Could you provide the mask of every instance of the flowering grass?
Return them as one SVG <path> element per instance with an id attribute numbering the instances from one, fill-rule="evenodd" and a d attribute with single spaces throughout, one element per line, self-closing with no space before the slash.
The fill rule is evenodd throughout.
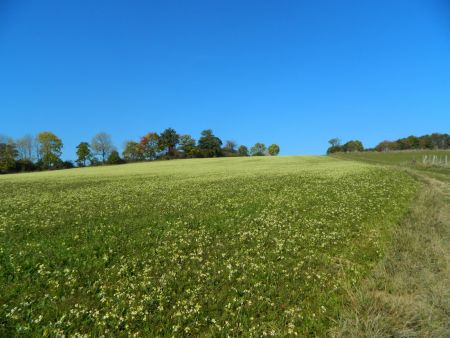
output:
<path id="1" fill-rule="evenodd" d="M 327 157 L 245 158 L 201 159 L 143 163 L 30 174 L 0 176 L 0 336 L 104 335 L 109 336 L 238 336 L 323 335 L 332 324 L 343 304 L 344 287 L 358 282 L 380 258 L 391 228 L 403 215 L 417 187 L 416 182 L 403 172 Z"/>
<path id="2" fill-rule="evenodd" d="M 448 337 L 450 330 L 449 314 L 450 310 L 450 248 L 450 167 L 439 163 L 432 165 L 420 163 L 411 159 L 425 156 L 439 158 L 450 157 L 450 150 L 430 151 L 403 151 L 380 153 L 371 152 L 338 154 L 338 158 L 397 167 L 417 178 L 420 183 L 419 193 L 415 196 L 414 201 L 407 214 L 395 228 L 382 258 L 357 288 L 349 289 L 348 302 L 340 312 L 337 324 L 327 333 L 333 337 Z"/>

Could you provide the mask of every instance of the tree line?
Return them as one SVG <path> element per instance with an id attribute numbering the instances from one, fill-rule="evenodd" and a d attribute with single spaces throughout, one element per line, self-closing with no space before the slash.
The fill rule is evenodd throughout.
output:
<path id="1" fill-rule="evenodd" d="M 331 145 L 330 146 L 327 150 L 327 154 L 339 152 L 349 152 L 360 151 L 364 151 L 364 147 L 361 141 L 357 140 L 351 140 L 342 145 L 341 144 L 341 140 L 338 138 L 333 138 L 327 142 Z"/>
<path id="2" fill-rule="evenodd" d="M 0 136 L 0 173 L 26 172 L 30 171 L 72 168 L 76 166 L 81 167 L 108 164 L 119 164 L 132 162 L 192 158 L 228 157 L 243 156 L 275 156 L 279 154 L 280 148 L 276 143 L 267 147 L 264 143 L 258 142 L 249 149 L 244 145 L 239 145 L 234 141 L 228 139 L 225 143 L 209 129 L 203 130 L 197 142 L 190 134 L 179 134 L 172 128 L 167 128 L 162 133 L 150 132 L 135 141 L 127 141 L 121 155 L 114 145 L 109 134 L 102 132 L 95 135 L 90 142 L 82 141 L 76 146 L 76 153 L 77 157 L 75 161 L 65 161 L 61 159 L 63 144 L 62 140 L 52 132 L 41 132 L 37 136 L 27 135 L 16 140 L 2 136 Z"/>
<path id="3" fill-rule="evenodd" d="M 410 150 L 418 149 L 416 150 L 425 149 L 450 149 L 450 135 L 448 134 L 433 133 L 430 135 L 425 135 L 417 137 L 415 136 L 410 136 L 393 141 L 386 140 L 379 143 L 373 150 L 380 151 Z"/>
<path id="4" fill-rule="evenodd" d="M 340 138 L 332 138 L 327 142 L 331 145 L 327 150 L 327 154 L 339 152 L 369 151 L 376 151 L 380 152 L 385 151 L 408 150 L 445 149 L 450 149 L 450 135 L 448 134 L 433 133 L 417 137 L 413 135 L 393 141 L 385 140 L 377 144 L 377 146 L 373 148 L 369 148 L 365 149 L 361 141 L 357 140 L 351 140 L 344 144 L 341 144 Z"/>

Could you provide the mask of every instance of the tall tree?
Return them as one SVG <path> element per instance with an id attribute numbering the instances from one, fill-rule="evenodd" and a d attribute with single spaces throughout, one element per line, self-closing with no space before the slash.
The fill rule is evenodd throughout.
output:
<path id="1" fill-rule="evenodd" d="M 24 160 L 33 160 L 34 143 L 34 139 L 33 136 L 28 134 L 21 138 L 17 139 L 16 143 L 18 154 L 19 159 Z"/>
<path id="2" fill-rule="evenodd" d="M 142 154 L 143 157 L 148 160 L 152 160 L 155 159 L 159 149 L 159 146 L 160 138 L 158 134 L 154 132 L 150 132 L 141 138 L 140 143 L 140 150 Z"/>
<path id="3" fill-rule="evenodd" d="M 122 154 L 125 160 L 130 162 L 141 161 L 145 158 L 144 157 L 139 143 L 132 141 L 128 141 L 125 145 L 124 150 Z"/>
<path id="4" fill-rule="evenodd" d="M 60 157 L 62 153 L 63 143 L 61 139 L 57 137 L 54 133 L 50 132 L 42 132 L 37 135 L 37 139 L 39 146 L 40 159 L 42 163 L 43 168 L 47 169 L 54 167 L 60 163 L 61 161 Z"/>
<path id="5" fill-rule="evenodd" d="M 328 142 L 330 145 L 330 146 L 327 150 L 327 154 L 335 153 L 337 152 L 341 152 L 342 150 L 341 144 L 341 140 L 338 138 L 333 138 L 328 141 Z"/>
<path id="6" fill-rule="evenodd" d="M 224 150 L 231 153 L 236 153 L 236 149 L 237 145 L 235 141 L 231 140 L 227 140 L 224 147 Z"/>
<path id="7" fill-rule="evenodd" d="M 278 155 L 280 151 L 280 147 L 276 144 L 273 144 L 268 147 L 268 152 L 270 156 L 274 156 Z"/>
<path id="8" fill-rule="evenodd" d="M 194 157 L 196 153 L 196 141 L 189 135 L 185 134 L 180 136 L 179 147 L 180 150 L 182 150 L 186 157 Z"/>
<path id="9" fill-rule="evenodd" d="M 112 150 L 109 156 L 108 155 L 107 163 L 110 164 L 120 164 L 124 163 L 123 159 L 120 156 L 117 150 Z"/>
<path id="10" fill-rule="evenodd" d="M 0 173 L 3 172 L 9 172 L 14 170 L 16 165 L 16 158 L 18 157 L 18 153 L 16 147 L 16 146 L 12 139 L 3 139 L 1 140 L 0 141 Z"/>
<path id="11" fill-rule="evenodd" d="M 219 138 L 214 135 L 212 130 L 211 129 L 207 129 L 207 130 L 202 131 L 201 136 L 198 142 L 198 147 L 199 149 L 205 157 L 214 157 L 221 156 L 222 152 L 221 150 L 222 142 Z"/>
<path id="12" fill-rule="evenodd" d="M 249 156 L 249 152 L 248 148 L 244 145 L 242 145 L 238 148 L 238 152 L 240 156 Z"/>
<path id="13" fill-rule="evenodd" d="M 257 142 L 251 149 L 250 152 L 252 156 L 265 156 L 267 148 L 266 148 L 265 144 Z"/>
<path id="14" fill-rule="evenodd" d="M 173 128 L 167 128 L 160 134 L 159 141 L 159 146 L 162 151 L 166 151 L 169 156 L 173 156 L 175 153 L 176 145 L 178 144 L 179 140 L 179 136 Z"/>
<path id="15" fill-rule="evenodd" d="M 38 135 L 37 137 L 36 135 L 33 141 L 34 147 L 34 152 L 36 157 L 36 161 L 39 162 L 41 161 L 41 157 L 40 144 L 38 139 Z"/>
<path id="16" fill-rule="evenodd" d="M 89 143 L 85 142 L 80 142 L 80 144 L 76 147 L 77 149 L 76 153 L 77 155 L 77 159 L 76 161 L 79 166 L 86 166 L 87 161 L 91 160 L 92 154 Z"/>
<path id="17" fill-rule="evenodd" d="M 105 163 L 105 162 L 107 158 L 114 149 L 114 147 L 112 143 L 110 135 L 104 132 L 100 132 L 93 137 L 91 141 L 91 147 L 96 155 L 101 157 L 102 162 Z"/>

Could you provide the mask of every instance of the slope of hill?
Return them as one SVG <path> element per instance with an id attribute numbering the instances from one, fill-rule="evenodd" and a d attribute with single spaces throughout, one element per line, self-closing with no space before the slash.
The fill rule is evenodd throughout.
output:
<path id="1" fill-rule="evenodd" d="M 421 171 L 429 176 L 442 180 L 450 182 L 450 150 L 415 150 L 411 151 L 400 151 L 378 152 L 362 152 L 336 153 L 330 156 L 334 158 L 355 160 L 361 162 L 376 164 L 395 165 Z"/>
<path id="2" fill-rule="evenodd" d="M 337 327 L 333 331 L 333 336 L 343 337 L 356 336 L 390 337 L 394 336 L 441 337 L 446 337 L 450 331 L 450 322 L 447 317 L 450 312 L 450 229 L 450 168 L 445 162 L 445 155 L 450 161 L 450 151 L 402 151 L 381 153 L 343 153 L 332 156 L 336 158 L 375 164 L 392 167 L 397 167 L 415 177 L 422 183 L 420 191 L 416 197 L 408 215 L 401 222 L 393 234 L 391 244 L 387 248 L 385 256 L 377 265 L 369 276 L 361 283 L 361 287 L 349 291 L 349 302 L 340 315 Z M 419 159 L 434 159 L 434 164 Z"/>
<path id="3" fill-rule="evenodd" d="M 417 188 L 417 183 L 407 174 L 394 170 L 326 157 L 263 157 L 169 161 L 29 174 L 0 176 L 0 319 L 0 336 L 25 335 L 29 336 L 82 334 L 115 336 L 228 335 L 324 335 L 342 310 L 347 287 L 355 287 L 379 260 L 395 224 L 402 218 Z"/>

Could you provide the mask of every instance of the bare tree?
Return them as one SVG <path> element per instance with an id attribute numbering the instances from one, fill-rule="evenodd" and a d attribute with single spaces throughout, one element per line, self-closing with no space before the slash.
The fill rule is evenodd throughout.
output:
<path id="1" fill-rule="evenodd" d="M 36 157 L 36 161 L 40 161 L 41 159 L 41 154 L 40 143 L 37 136 L 33 138 L 33 143 L 34 153 Z"/>
<path id="2" fill-rule="evenodd" d="M 91 147 L 96 155 L 101 157 L 103 164 L 106 160 L 110 154 L 114 149 L 114 147 L 112 143 L 110 135 L 106 133 L 102 132 L 100 132 L 93 137 L 91 141 Z"/>
<path id="3" fill-rule="evenodd" d="M 28 134 L 21 138 L 20 138 L 16 141 L 16 145 L 19 156 L 20 159 L 27 160 L 33 160 L 33 154 L 35 146 L 34 145 L 34 138 L 32 135 Z"/>

